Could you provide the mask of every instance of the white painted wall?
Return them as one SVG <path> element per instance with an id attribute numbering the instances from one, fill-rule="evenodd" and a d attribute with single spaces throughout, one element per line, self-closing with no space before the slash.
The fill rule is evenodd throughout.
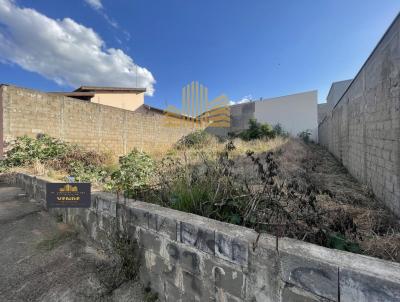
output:
<path id="1" fill-rule="evenodd" d="M 266 122 L 272 125 L 279 123 L 283 126 L 284 129 L 294 136 L 297 136 L 299 132 L 309 129 L 312 133 L 311 137 L 316 143 L 318 140 L 318 129 L 317 90 L 290 95 L 258 101 L 255 102 L 255 118 L 260 122 Z"/>

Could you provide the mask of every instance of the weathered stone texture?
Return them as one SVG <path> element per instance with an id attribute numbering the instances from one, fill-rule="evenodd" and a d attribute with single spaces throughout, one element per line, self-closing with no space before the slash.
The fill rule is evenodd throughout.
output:
<path id="1" fill-rule="evenodd" d="M 296 256 L 292 254 L 287 254 L 283 252 L 280 255 L 282 260 L 281 263 L 281 276 L 284 281 L 290 284 L 292 284 L 306 291 L 333 301 L 338 301 L 338 267 L 333 266 L 325 263 L 321 263 L 319 260 L 307 259 L 302 255 Z"/>
<path id="2" fill-rule="evenodd" d="M 396 283 L 391 280 L 384 280 L 358 272 L 346 269 L 340 271 L 340 301 L 362 301 L 391 302 L 400 301 L 400 284 Z"/>
<path id="3" fill-rule="evenodd" d="M 292 302 L 329 302 L 330 300 L 314 295 L 309 292 L 300 289 L 296 287 L 289 284 L 284 287 L 284 288 L 282 292 L 282 302 L 287 302 L 285 301 Z"/>
<path id="4" fill-rule="evenodd" d="M 192 123 L 186 120 L 179 121 L 183 127 L 169 127 L 162 112 L 140 108 L 135 112 L 57 95 L 54 95 L 12 86 L 0 86 L 0 108 L 3 113 L 0 117 L 0 139 L 11 139 L 22 135 L 35 136 L 39 133 L 44 133 L 63 140 L 81 145 L 89 149 L 101 150 L 110 152 L 117 156 L 123 155 L 135 148 L 154 153 L 163 151 L 194 129 Z"/>
<path id="5" fill-rule="evenodd" d="M 400 214 L 400 152 L 399 148 L 400 142 L 400 16 L 394 22 L 358 74 L 335 108 L 330 112 L 319 126 L 319 142 L 328 148 L 333 155 L 338 158 L 354 177 L 371 188 L 377 197 L 399 216 Z"/>

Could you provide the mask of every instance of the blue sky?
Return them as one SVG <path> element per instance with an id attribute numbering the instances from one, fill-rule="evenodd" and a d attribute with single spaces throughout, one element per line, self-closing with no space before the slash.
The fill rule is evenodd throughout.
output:
<path id="1" fill-rule="evenodd" d="M 383 34 L 400 10 L 400 0 L 279 0 L 274 1 L 258 0 L 165 0 L 72 0 L 66 1 L 44 0 L 0 0 L 0 82 L 47 91 L 68 91 L 81 84 L 125 86 L 148 86 L 152 95 L 145 98 L 147 104 L 162 108 L 180 103 L 181 88 L 195 79 L 209 88 L 210 97 L 226 94 L 233 102 L 245 98 L 271 97 L 318 89 L 320 102 L 325 100 L 331 82 L 354 77 Z"/>

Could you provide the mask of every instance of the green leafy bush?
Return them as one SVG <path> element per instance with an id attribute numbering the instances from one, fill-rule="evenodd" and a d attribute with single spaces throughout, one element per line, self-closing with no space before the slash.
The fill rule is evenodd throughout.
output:
<path id="1" fill-rule="evenodd" d="M 307 143 L 311 142 L 311 138 L 310 140 L 311 135 L 311 131 L 307 129 L 308 130 L 301 131 L 298 135 L 298 137 L 302 139 L 305 143 Z"/>
<path id="2" fill-rule="evenodd" d="M 246 141 L 265 138 L 265 139 L 274 138 L 276 135 L 274 131 L 272 126 L 267 123 L 262 124 L 256 121 L 258 120 L 254 119 L 250 119 L 249 122 L 249 128 L 243 131 L 239 134 L 239 137 Z"/>
<path id="3" fill-rule="evenodd" d="M 155 168 L 155 164 L 151 157 L 144 152 L 135 149 L 127 155 L 120 158 L 120 168 L 111 174 L 111 180 L 105 184 L 106 189 L 112 191 L 120 193 L 123 192 L 127 196 L 131 197 L 139 190 L 147 186 Z"/>
<path id="4" fill-rule="evenodd" d="M 75 145 L 72 145 L 44 134 L 40 134 L 35 139 L 27 136 L 18 137 L 13 144 L 11 148 L 6 155 L 6 159 L 0 162 L 0 171 L 4 171 L 9 168 L 13 167 L 28 166 L 36 162 L 40 163 L 55 170 L 61 170 L 66 172 L 71 176 L 75 177 L 75 181 L 101 181 L 105 179 L 109 173 L 108 169 L 105 164 L 107 160 L 107 155 L 95 151 L 85 150 Z"/>
<path id="5" fill-rule="evenodd" d="M 10 167 L 17 166 L 21 166 L 33 163 L 36 159 L 42 162 L 48 160 L 66 155 L 68 151 L 68 146 L 63 142 L 59 140 L 46 135 L 40 135 L 36 139 L 26 136 L 18 137 L 15 142 L 14 146 L 7 152 L 7 157 L 4 161 L 5 165 Z"/>
<path id="6" fill-rule="evenodd" d="M 104 166 L 98 166 L 90 164 L 86 166 L 84 162 L 73 160 L 68 165 L 68 171 L 69 175 L 74 177 L 76 182 L 103 182 L 109 174 L 107 170 Z"/>
<path id="7" fill-rule="evenodd" d="M 233 138 L 238 137 L 246 141 L 258 139 L 269 139 L 274 138 L 278 136 L 284 137 L 288 137 L 290 133 L 286 132 L 280 123 L 273 126 L 267 123 L 260 123 L 255 119 L 250 119 L 248 123 L 249 127 L 245 130 L 236 135 L 232 132 L 228 133 L 229 138 Z"/>
<path id="8" fill-rule="evenodd" d="M 273 126 L 273 132 L 274 132 L 276 136 L 287 137 L 289 136 L 289 133 L 286 131 L 284 129 L 280 123 L 278 123 Z"/>
<path id="9" fill-rule="evenodd" d="M 190 148 L 199 147 L 203 146 L 207 144 L 212 140 L 213 140 L 213 136 L 209 133 L 203 130 L 197 130 L 181 138 L 176 144 L 176 148 L 179 149 Z"/>

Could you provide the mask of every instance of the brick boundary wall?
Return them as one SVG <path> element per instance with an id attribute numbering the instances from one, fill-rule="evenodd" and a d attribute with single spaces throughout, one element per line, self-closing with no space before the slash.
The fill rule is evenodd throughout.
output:
<path id="1" fill-rule="evenodd" d="M 400 15 L 398 15 L 337 104 L 319 125 L 319 143 L 327 148 L 335 157 L 339 159 L 353 176 L 372 190 L 378 199 L 387 205 L 396 215 L 400 216 Z"/>
<path id="2" fill-rule="evenodd" d="M 219 301 L 290 302 L 294 301 L 313 302 L 331 301 L 340 302 L 379 301 L 392 302 L 400 300 L 400 264 L 360 255 L 330 249 L 288 238 L 277 238 L 264 234 L 257 241 L 257 233 L 250 229 L 138 201 L 129 200 L 118 202 L 115 195 L 102 192 L 92 192 L 92 206 L 88 209 L 50 209 L 51 214 L 62 214 L 64 221 L 87 233 L 95 240 L 105 243 L 112 230 L 112 223 L 118 215 L 120 222 L 120 228 L 138 240 L 142 257 L 140 273 L 141 281 L 150 285 L 152 289 L 159 293 L 160 301 Z M 41 202 L 45 207 L 46 184 L 50 180 L 19 173 L 4 179 L 23 188 L 31 198 Z"/>
<path id="3" fill-rule="evenodd" d="M 3 109 L 3 120 L 1 124 L 3 139 L 8 140 L 24 135 L 34 137 L 41 132 L 63 140 L 80 145 L 88 149 L 110 151 L 117 156 L 125 154 L 135 148 L 151 153 L 163 152 L 170 147 L 182 137 L 194 130 L 194 123 L 184 119 L 178 121 L 183 127 L 168 127 L 163 112 L 156 110 L 150 110 L 144 105 L 136 111 L 131 111 L 90 102 L 8 85 L 0 85 L 0 98 Z"/>

